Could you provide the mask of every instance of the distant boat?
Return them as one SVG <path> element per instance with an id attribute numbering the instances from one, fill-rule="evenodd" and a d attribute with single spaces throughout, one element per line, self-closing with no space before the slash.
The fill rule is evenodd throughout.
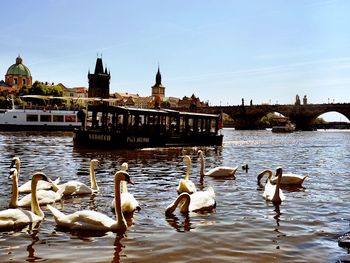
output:
<path id="1" fill-rule="evenodd" d="M 78 128 L 82 125 L 78 117 L 78 110 L 71 110 L 56 108 L 47 104 L 44 106 L 33 106 L 26 107 L 22 105 L 16 108 L 12 98 L 12 107 L 10 108 L 0 109 L 0 131 L 16 131 L 20 130 L 41 131 L 67 131 L 65 130 L 73 131 L 74 128 Z M 32 95 L 22 96 L 25 98 L 33 98 L 40 99 L 47 102 L 51 97 L 50 96 Z"/>
<path id="2" fill-rule="evenodd" d="M 289 121 L 283 126 L 273 126 L 272 128 L 272 132 L 277 133 L 290 133 L 295 131 L 295 125 Z"/>

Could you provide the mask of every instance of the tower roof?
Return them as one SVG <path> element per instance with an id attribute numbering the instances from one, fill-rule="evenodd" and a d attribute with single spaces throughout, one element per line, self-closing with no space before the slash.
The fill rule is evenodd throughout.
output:
<path id="1" fill-rule="evenodd" d="M 27 77 L 31 77 L 31 73 L 29 69 L 23 64 L 22 63 L 22 59 L 19 55 L 16 59 L 16 63 L 10 66 L 7 71 L 6 75 L 18 75 Z"/>
<path id="2" fill-rule="evenodd" d="M 102 74 L 104 73 L 103 69 L 103 65 L 102 58 L 97 58 L 96 62 L 95 71 L 94 73 L 97 74 Z"/>
<path id="3" fill-rule="evenodd" d="M 155 78 L 156 81 L 155 86 L 162 86 L 161 81 L 161 76 L 159 68 L 159 67 L 158 65 L 158 70 L 156 76 L 156 80 Z"/>

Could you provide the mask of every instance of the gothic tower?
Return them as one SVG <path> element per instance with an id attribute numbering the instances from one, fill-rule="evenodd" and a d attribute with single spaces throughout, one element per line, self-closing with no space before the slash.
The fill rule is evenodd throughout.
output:
<path id="1" fill-rule="evenodd" d="M 95 70 L 93 74 L 90 74 L 90 70 L 88 73 L 89 84 L 88 93 L 88 97 L 90 97 L 109 98 L 110 90 L 109 86 L 110 82 L 110 72 L 107 73 L 107 68 L 103 69 L 103 65 L 102 58 L 97 58 L 96 63 Z"/>
<path id="2" fill-rule="evenodd" d="M 158 98 L 158 99 L 162 100 L 164 98 L 165 94 L 165 88 L 161 83 L 161 76 L 159 68 L 159 65 L 158 67 L 158 71 L 155 78 L 156 82 L 154 86 L 152 86 L 152 97 Z"/>

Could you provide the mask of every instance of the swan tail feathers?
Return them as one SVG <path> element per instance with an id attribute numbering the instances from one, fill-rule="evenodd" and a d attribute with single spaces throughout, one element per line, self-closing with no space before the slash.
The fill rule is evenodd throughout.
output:
<path id="1" fill-rule="evenodd" d="M 58 221 L 62 221 L 66 216 L 66 215 L 57 209 L 51 206 L 52 205 L 47 205 L 47 208 L 50 210 L 54 217 L 56 222 Z"/>
<path id="2" fill-rule="evenodd" d="M 52 182 L 57 185 L 60 183 L 60 177 L 57 178 L 57 179 Z"/>
<path id="3" fill-rule="evenodd" d="M 236 175 L 235 174 L 237 171 L 239 167 L 237 166 L 235 167 L 234 167 L 232 171 L 232 175 Z"/>

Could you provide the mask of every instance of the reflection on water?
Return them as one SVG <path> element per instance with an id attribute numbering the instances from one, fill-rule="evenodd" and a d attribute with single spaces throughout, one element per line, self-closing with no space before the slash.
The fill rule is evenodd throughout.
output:
<path id="1" fill-rule="evenodd" d="M 174 214 L 166 215 L 166 219 L 167 223 L 179 232 L 181 232 L 190 231 L 191 229 L 190 217 L 189 217 L 188 213 L 187 213 L 182 216 L 184 217 L 180 219 L 175 215 Z"/>
<path id="2" fill-rule="evenodd" d="M 347 249 L 338 246 L 338 237 L 349 231 L 349 203 L 350 137 L 350 132 L 296 132 L 292 134 L 274 134 L 269 131 L 239 131 L 224 129 L 224 147 L 196 147 L 132 150 L 98 151 L 91 149 L 80 150 L 73 147 L 71 133 L 46 133 L 24 132 L 0 133 L 1 170 L 0 181 L 0 210 L 7 209 L 10 196 L 11 182 L 7 177 L 12 156 L 20 156 L 21 162 L 20 184 L 28 180 L 35 171 L 42 171 L 52 179 L 60 176 L 62 183 L 75 179 L 89 184 L 89 163 L 92 158 L 98 159 L 102 166 L 95 171 L 100 194 L 64 198 L 55 206 L 66 214 L 85 209 L 99 211 L 115 219 L 114 211 L 110 210 L 110 203 L 114 196 L 113 175 L 123 162 L 128 162 L 130 175 L 136 184 L 127 186 L 141 205 L 141 210 L 125 217 L 129 227 L 124 233 L 95 233 L 90 231 L 76 232 L 57 228 L 53 217 L 47 208 L 43 207 L 45 218 L 38 228 L 26 227 L 20 231 L 0 232 L 0 262 L 44 261 L 51 262 L 187 262 L 195 261 L 208 262 L 334 262 L 347 255 Z M 171 216 L 165 216 L 165 208 L 176 196 L 178 181 L 186 174 L 186 167 L 182 159 L 185 154 L 192 158 L 192 168 L 190 178 L 201 191 L 211 186 L 215 189 L 217 206 L 211 212 L 182 214 L 178 212 Z M 256 175 L 264 169 L 274 169 L 281 165 L 285 171 L 308 176 L 302 188 L 283 187 L 286 200 L 279 207 L 265 201 L 262 196 L 264 186 L 257 185 Z M 206 177 L 201 180 L 199 174 L 200 161 L 197 154 L 198 148 L 204 151 L 207 169 L 217 166 L 239 166 L 235 180 Z M 246 171 L 241 168 L 246 164 L 250 168 Z"/>
<path id="3" fill-rule="evenodd" d="M 26 260 L 29 262 L 34 262 L 42 259 L 40 257 L 35 257 L 35 251 L 34 246 L 39 240 L 38 236 L 37 238 L 38 232 L 38 230 L 33 230 L 32 233 L 30 233 L 32 240 L 31 244 L 27 246 L 28 256 Z"/>

